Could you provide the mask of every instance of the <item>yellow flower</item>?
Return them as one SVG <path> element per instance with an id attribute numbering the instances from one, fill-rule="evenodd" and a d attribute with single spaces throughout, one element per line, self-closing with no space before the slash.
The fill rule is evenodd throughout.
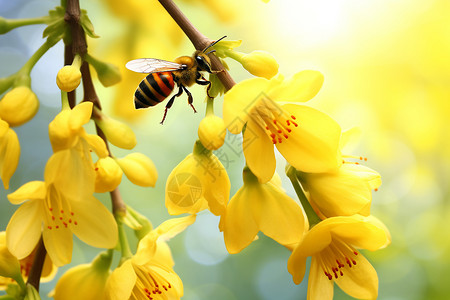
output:
<path id="1" fill-rule="evenodd" d="M 114 248 L 117 242 L 117 226 L 113 216 L 101 202 L 92 196 L 93 189 L 86 191 L 82 188 L 70 188 L 70 181 L 63 187 L 70 190 L 61 189 L 51 181 L 46 182 L 36 181 L 28 182 L 14 192 L 8 195 L 8 200 L 14 204 L 22 204 L 12 216 L 6 229 L 7 245 L 11 253 L 19 259 L 23 259 L 31 253 L 42 235 L 46 250 L 55 265 L 61 266 L 70 262 L 72 254 L 72 233 L 90 246 L 105 248 Z"/>
<path id="2" fill-rule="evenodd" d="M 183 285 L 181 280 L 177 274 L 173 270 L 174 262 L 171 255 L 170 249 L 165 241 L 179 233 L 195 221 L 195 214 L 187 217 L 172 219 L 167 220 L 144 237 L 139 243 L 136 254 L 130 259 L 124 262 L 121 266 L 114 270 L 107 282 L 105 299 L 110 300 L 121 300 L 128 299 L 132 300 L 157 299 L 180 299 L 183 295 Z"/>
<path id="3" fill-rule="evenodd" d="M 195 214 L 202 210 L 209 208 L 212 213 L 216 215 L 222 215 L 225 211 L 227 202 L 229 198 L 230 184 L 227 172 L 222 164 L 216 156 L 211 151 L 204 148 L 200 141 L 197 141 L 194 147 L 194 151 L 190 154 L 172 170 L 166 182 L 165 201 L 169 214 L 174 215 L 185 213 Z"/>
<path id="4" fill-rule="evenodd" d="M 96 257 L 92 263 L 78 265 L 68 270 L 58 281 L 55 287 L 53 298 L 56 300 L 74 300 L 78 299 L 89 300 L 97 300 L 103 298 L 106 282 L 110 274 L 111 255 L 103 253 Z"/>
<path id="5" fill-rule="evenodd" d="M 139 153 L 132 153 L 122 158 L 117 159 L 116 161 L 129 180 L 133 183 L 140 186 L 147 187 L 154 187 L 156 183 L 158 176 L 157 170 L 152 160 L 143 154 Z"/>
<path id="6" fill-rule="evenodd" d="M 261 184 L 256 177 L 252 174 L 248 168 L 245 168 L 243 174 L 244 184 L 231 199 L 227 207 L 225 215 L 222 216 L 220 222 L 220 230 L 224 232 L 224 239 L 228 252 L 233 254 L 239 252 L 250 244 L 254 239 L 259 231 L 283 245 L 289 247 L 299 242 L 302 238 L 307 226 L 307 221 L 304 215 L 301 207 L 296 201 L 289 197 L 275 181 L 271 181 Z"/>
<path id="7" fill-rule="evenodd" d="M 257 50 L 247 54 L 242 55 L 240 61 L 243 67 L 249 72 L 253 75 L 266 78 L 266 79 L 270 79 L 275 76 L 278 72 L 278 68 L 279 66 L 277 62 L 273 56 L 269 53 L 265 51 Z"/>
<path id="8" fill-rule="evenodd" d="M 114 190 L 120 184 L 122 177 L 123 172 L 115 160 L 110 157 L 106 157 L 104 158 L 100 158 L 95 164 L 96 177 L 95 178 L 95 193 L 101 193 L 108 192 Z"/>
<path id="9" fill-rule="evenodd" d="M 32 119 L 37 112 L 39 108 L 39 101 L 36 96 L 30 88 L 26 86 L 21 86 L 14 88 L 10 91 L 1 99 L 0 104 L 0 118 L 8 123 L 12 127 L 21 125 L 27 122 Z"/>
<path id="10" fill-rule="evenodd" d="M 82 126 L 89 122 L 92 112 L 93 105 L 92 102 L 82 102 L 74 107 L 73 109 L 63 109 L 54 119 L 49 125 L 49 137 L 54 152 L 70 148 L 81 147 L 84 149 L 93 149 L 99 157 L 104 157 L 108 156 L 108 152 L 105 143 L 99 136 L 91 134 L 87 134 Z"/>
<path id="11" fill-rule="evenodd" d="M 5 189 L 9 189 L 9 182 L 17 167 L 19 161 L 20 155 L 20 146 L 18 138 L 15 132 L 9 127 L 8 123 L 0 119 L 0 176 L 3 182 Z"/>
<path id="12" fill-rule="evenodd" d="M 303 239 L 293 251 L 288 261 L 288 271 L 292 274 L 294 282 L 298 284 L 302 281 L 306 268 L 306 260 L 308 256 L 312 256 L 308 282 L 308 299 L 333 299 L 333 281 L 337 284 L 342 290 L 351 296 L 360 299 L 376 299 L 378 292 L 378 278 L 375 270 L 369 262 L 354 248 L 360 248 L 374 251 L 388 245 L 391 239 L 389 233 L 384 225 L 373 217 L 365 217 L 358 215 L 342 217 L 332 217 L 319 223 L 306 233 Z"/>
<path id="13" fill-rule="evenodd" d="M 135 147 L 137 142 L 136 138 L 134 133 L 130 127 L 124 123 L 111 118 L 97 110 L 95 121 L 105 135 L 109 142 L 116 146 L 120 148 L 129 150 Z"/>
<path id="14" fill-rule="evenodd" d="M 201 142 L 205 147 L 207 149 L 212 150 L 216 150 L 220 148 L 224 143 L 225 138 L 226 134 L 226 128 L 223 119 L 217 116 L 211 114 L 202 119 L 199 125 L 198 131 L 198 135 Z"/>
<path id="15" fill-rule="evenodd" d="M 324 113 L 305 105 L 287 103 L 281 104 L 287 102 L 303 102 L 312 98 L 319 90 L 323 81 L 323 77 L 319 72 L 311 71 L 303 71 L 296 74 L 289 80 L 284 80 L 281 75 L 270 80 L 262 78 L 255 78 L 243 81 L 235 86 L 225 94 L 223 111 L 225 124 L 230 132 L 236 134 L 240 133 L 247 124 L 243 136 L 243 149 L 247 164 L 252 171 L 263 183 L 271 179 L 275 171 L 275 158 L 273 144 L 289 163 L 298 170 L 305 172 L 323 172 L 335 170 L 341 163 L 339 151 L 340 126 L 330 117 Z"/>
<path id="16" fill-rule="evenodd" d="M 65 92 L 70 92 L 76 89 L 79 85 L 81 81 L 82 73 L 81 75 L 80 69 L 82 62 L 81 58 L 78 54 L 73 61 L 72 65 L 67 65 L 60 69 L 57 74 L 56 81 L 57 84 L 60 89 Z"/>
<path id="17" fill-rule="evenodd" d="M 380 182 L 380 175 L 375 171 L 367 167 L 358 164 L 344 163 L 337 171 L 325 173 L 309 173 L 297 172 L 297 175 L 302 185 L 309 194 L 309 200 L 314 207 L 318 208 L 321 213 L 326 217 L 341 216 L 348 216 L 356 214 L 360 214 L 366 216 L 370 215 L 370 207 L 372 199 L 372 189 L 376 188 L 375 184 Z"/>

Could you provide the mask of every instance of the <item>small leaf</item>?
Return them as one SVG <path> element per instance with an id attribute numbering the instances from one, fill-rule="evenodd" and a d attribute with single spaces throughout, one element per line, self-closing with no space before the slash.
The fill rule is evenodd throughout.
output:
<path id="1" fill-rule="evenodd" d="M 87 35 L 93 38 L 99 38 L 99 37 L 94 31 L 94 27 L 92 23 L 87 15 L 87 11 L 85 10 L 81 10 L 81 15 L 80 19 L 81 25 L 83 29 Z"/>

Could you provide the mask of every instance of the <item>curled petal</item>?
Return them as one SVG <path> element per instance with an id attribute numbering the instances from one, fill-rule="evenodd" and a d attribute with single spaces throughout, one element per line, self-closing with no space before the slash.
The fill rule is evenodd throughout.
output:
<path id="1" fill-rule="evenodd" d="M 23 185 L 18 189 L 14 192 L 8 195 L 8 200 L 13 204 L 20 204 L 27 200 L 31 200 L 44 199 L 46 195 L 45 183 L 41 181 L 32 181 Z"/>
<path id="2" fill-rule="evenodd" d="M 18 138 L 16 134 L 13 130 L 9 129 L 6 133 L 0 140 L 0 173 L 5 189 L 9 189 L 9 182 L 17 167 L 19 161 L 20 155 L 20 146 Z"/>
<path id="3" fill-rule="evenodd" d="M 68 121 L 69 128 L 73 131 L 78 131 L 82 126 L 83 125 L 88 123 L 91 117 L 93 105 L 93 103 L 89 101 L 85 101 L 75 106 L 72 110 L 70 114 L 69 123 Z"/>
<path id="4" fill-rule="evenodd" d="M 119 267 L 114 270 L 108 279 L 106 284 L 105 293 L 105 299 L 110 300 L 118 300 L 129 299 L 134 286 L 136 283 L 137 277 L 132 264 L 131 260 L 127 260 Z"/>

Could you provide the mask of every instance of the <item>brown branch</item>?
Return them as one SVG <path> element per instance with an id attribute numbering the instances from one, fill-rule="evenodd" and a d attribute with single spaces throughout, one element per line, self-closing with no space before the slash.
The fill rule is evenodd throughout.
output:
<path id="1" fill-rule="evenodd" d="M 211 44 L 212 41 L 202 34 L 182 12 L 176 5 L 172 0 L 159 0 L 160 3 L 171 16 L 173 19 L 179 26 L 190 40 L 194 46 L 198 50 L 202 50 Z M 210 54 L 211 64 L 213 70 L 223 71 L 216 74 L 222 83 L 227 91 L 232 88 L 235 84 L 234 80 L 226 70 L 220 61 L 219 58 L 212 54 Z"/>
<path id="2" fill-rule="evenodd" d="M 27 284 L 29 284 L 33 286 L 36 290 L 37 291 L 39 291 L 40 279 L 47 251 L 43 242 L 42 235 L 38 243 L 33 262 L 27 281 Z"/>

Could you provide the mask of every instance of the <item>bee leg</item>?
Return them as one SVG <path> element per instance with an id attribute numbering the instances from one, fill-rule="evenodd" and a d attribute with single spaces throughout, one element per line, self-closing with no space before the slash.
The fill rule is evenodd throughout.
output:
<path id="1" fill-rule="evenodd" d="M 193 103 L 193 97 L 192 95 L 186 87 L 182 86 L 181 86 L 188 96 L 188 103 L 193 109 L 195 114 L 196 113 L 197 113 L 196 109 L 195 108 L 192 103 Z"/>
<path id="2" fill-rule="evenodd" d="M 180 84 L 179 89 L 179 91 L 173 96 L 171 98 L 166 105 L 162 121 L 159 123 L 162 125 L 166 117 L 168 110 L 169 109 L 170 109 L 174 102 L 174 100 L 175 98 L 180 96 L 183 92 L 182 86 Z"/>
<path id="3" fill-rule="evenodd" d="M 201 78 L 202 80 L 197 79 L 196 82 L 197 84 L 202 85 L 207 85 L 207 96 L 210 98 L 214 98 L 209 95 L 209 91 L 211 87 L 211 82 L 207 80 L 202 76 Z"/>

